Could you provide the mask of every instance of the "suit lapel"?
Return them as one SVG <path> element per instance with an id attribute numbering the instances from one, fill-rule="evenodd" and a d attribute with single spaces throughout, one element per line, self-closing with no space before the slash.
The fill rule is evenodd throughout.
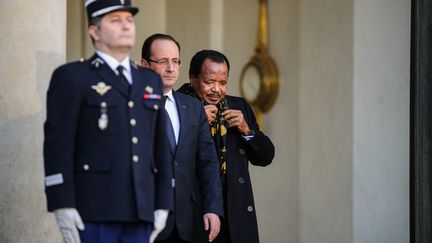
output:
<path id="1" fill-rule="evenodd" d="M 184 140 L 184 136 L 186 136 L 185 131 L 185 126 L 187 118 L 187 106 L 184 102 L 177 94 L 177 92 L 173 91 L 173 95 L 176 101 L 177 111 L 178 113 L 180 126 L 179 127 L 179 135 L 177 147 L 181 146 Z"/>

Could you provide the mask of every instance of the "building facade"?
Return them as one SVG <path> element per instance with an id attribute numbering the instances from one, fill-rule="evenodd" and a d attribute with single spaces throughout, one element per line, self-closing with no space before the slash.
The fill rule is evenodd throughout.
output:
<path id="1" fill-rule="evenodd" d="M 276 158 L 270 167 L 251 169 L 261 242 L 266 243 L 399 243 L 409 242 L 409 117 L 410 65 L 410 26 L 411 2 L 407 0 L 270 0 L 269 5 L 269 50 L 279 69 L 280 84 L 278 98 L 272 110 L 264 115 L 264 129 L 276 146 Z M 2 87 L 0 91 L 0 242 L 61 242 L 54 216 L 46 212 L 43 177 L 42 147 L 46 92 L 52 71 L 64 62 L 90 56 L 93 50 L 87 34 L 83 3 L 75 0 L 46 0 L 34 1 L 0 1 L 1 20 L 0 24 L 1 42 L 0 74 Z M 136 46 L 132 52 L 132 59 L 139 61 L 142 40 L 156 32 L 168 33 L 176 37 L 182 46 L 181 80 L 186 83 L 190 57 L 198 50 L 211 48 L 225 52 L 232 65 L 229 84 L 229 94 L 239 95 L 239 78 L 241 70 L 254 53 L 258 18 L 258 0 L 184 0 L 168 1 L 134 0 L 140 9 L 136 19 L 137 33 Z"/>

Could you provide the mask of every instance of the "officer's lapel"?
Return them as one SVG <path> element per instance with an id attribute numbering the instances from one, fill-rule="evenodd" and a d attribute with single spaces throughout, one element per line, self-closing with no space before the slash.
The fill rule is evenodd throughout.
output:
<path id="1" fill-rule="evenodd" d="M 109 84 L 119 91 L 123 96 L 127 97 L 128 95 L 128 87 L 120 81 L 120 80 L 116 74 L 105 62 L 105 61 L 95 54 L 89 61 L 90 63 L 91 68 L 96 71 L 98 76 L 103 80 L 100 80 Z"/>

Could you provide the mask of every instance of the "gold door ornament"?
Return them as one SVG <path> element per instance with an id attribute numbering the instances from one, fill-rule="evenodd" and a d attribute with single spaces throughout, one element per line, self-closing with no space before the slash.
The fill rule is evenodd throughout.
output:
<path id="1" fill-rule="evenodd" d="M 256 114 L 258 123 L 262 128 L 262 113 L 265 113 L 271 110 L 278 96 L 279 82 L 278 69 L 273 59 L 269 54 L 268 47 L 268 30 L 267 21 L 268 15 L 267 4 L 267 0 L 259 0 L 259 16 L 256 47 L 255 49 L 255 53 L 251 58 L 247 64 L 243 67 L 240 78 L 240 93 L 252 106 Z"/>

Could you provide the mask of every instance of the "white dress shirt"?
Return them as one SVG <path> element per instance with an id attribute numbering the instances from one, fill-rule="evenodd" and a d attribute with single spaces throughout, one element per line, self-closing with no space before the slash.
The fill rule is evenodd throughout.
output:
<path id="1" fill-rule="evenodd" d="M 176 102 L 173 95 L 172 91 L 171 89 L 168 93 L 164 94 L 164 95 L 168 97 L 165 104 L 165 108 L 169 115 L 173 128 L 173 129 L 175 136 L 176 144 L 178 144 L 178 139 L 179 135 L 180 125 L 179 117 L 177 109 Z"/>

